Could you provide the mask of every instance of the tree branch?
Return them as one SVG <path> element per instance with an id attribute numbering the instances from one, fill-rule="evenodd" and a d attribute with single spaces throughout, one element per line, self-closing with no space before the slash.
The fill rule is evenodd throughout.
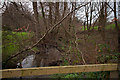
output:
<path id="1" fill-rule="evenodd" d="M 68 16 L 73 12 L 78 9 L 88 4 L 89 2 L 85 4 L 78 7 L 74 9 L 70 12 L 57 23 L 54 25 L 49 29 L 47 31 L 37 42 L 30 47 L 27 48 L 19 52 L 14 55 L 13 55 L 9 58 L 6 60 L 6 63 L 13 58 L 21 54 L 26 51 L 30 50 L 43 40 L 51 31 L 55 28 L 63 21 L 68 17 L 66 16 Z"/>
<path id="2" fill-rule="evenodd" d="M 75 38 L 75 45 L 77 46 L 75 46 L 77 50 L 81 55 L 84 65 L 86 64 L 86 61 L 82 52 L 79 48 L 77 40 L 78 40 L 77 34 L 75 29 L 75 34 L 74 32 Z"/>

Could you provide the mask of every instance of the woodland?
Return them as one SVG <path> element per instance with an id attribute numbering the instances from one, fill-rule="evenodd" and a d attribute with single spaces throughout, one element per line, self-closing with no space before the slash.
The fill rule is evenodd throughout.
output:
<path id="1" fill-rule="evenodd" d="M 37 2 L 39 1 L 35 2 L 30 1 L 26 2 L 18 2 L 6 1 L 1 4 L 0 11 L 0 13 L 2 17 L 2 31 L 1 29 L 2 37 L 2 68 L 4 69 L 21 68 L 26 68 L 23 66 L 32 67 L 37 67 L 58 66 L 79 65 L 94 64 L 117 63 L 119 62 L 120 56 L 120 12 L 119 14 L 120 8 L 120 4 L 117 2 L 109 2 L 111 1 L 105 2 Z M 76 78 L 81 78 L 85 77 L 92 78 L 90 77 L 97 78 L 108 78 L 108 76 L 109 72 L 95 72 L 91 73 L 85 73 L 63 74 L 59 74 L 53 75 L 50 77 L 61 78 L 71 78 L 69 77 Z M 29 63 L 24 64 L 22 63 L 30 57 L 31 57 L 28 62 Z M 28 65 L 25 64 L 30 64 Z"/>

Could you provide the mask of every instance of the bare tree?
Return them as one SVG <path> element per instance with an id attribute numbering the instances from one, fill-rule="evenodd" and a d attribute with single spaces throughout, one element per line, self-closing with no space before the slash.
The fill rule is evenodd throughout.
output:
<path id="1" fill-rule="evenodd" d="M 49 6 L 49 23 L 51 27 L 52 24 L 52 3 L 50 1 Z M 59 15 L 59 14 L 58 13 L 58 15 Z"/>
<path id="2" fill-rule="evenodd" d="M 115 24 L 117 30 L 118 36 L 118 51 L 120 51 L 120 28 L 119 28 L 116 18 L 117 20 L 116 9 L 116 2 L 114 2 L 114 12 Z"/>
<path id="3" fill-rule="evenodd" d="M 8 61 L 17 56 L 21 54 L 26 51 L 31 50 L 33 48 L 39 43 L 43 40 L 44 40 L 47 35 L 49 34 L 60 24 L 72 13 L 76 10 L 88 4 L 88 3 L 85 4 L 80 6 L 74 9 L 65 16 L 63 17 L 65 18 L 63 18 L 58 22 L 50 28 L 47 30 L 47 31 L 36 43 L 29 47 L 19 52 L 14 55 L 13 55 L 6 60 L 6 65 Z"/>
<path id="4" fill-rule="evenodd" d="M 36 23 L 35 27 L 36 33 L 36 40 L 38 40 L 39 36 L 40 35 L 38 31 L 38 27 L 40 27 L 39 20 L 39 16 L 37 8 L 37 2 L 33 2 L 33 8 L 35 19 Z"/>
<path id="5" fill-rule="evenodd" d="M 64 2 L 64 8 L 62 16 L 64 17 L 64 16 L 66 12 L 67 6 L 67 2 Z"/>
<path id="6" fill-rule="evenodd" d="M 44 7 L 42 2 L 40 2 L 41 7 L 42 11 L 42 14 L 44 25 L 46 28 L 47 31 L 47 24 L 45 16 Z"/>
<path id="7" fill-rule="evenodd" d="M 105 29 L 106 19 L 107 15 L 105 14 L 107 7 L 106 9 L 106 5 L 105 2 L 102 2 L 100 7 L 101 9 L 99 16 L 99 25 L 101 29 L 101 35 L 104 42 L 105 42 Z"/>
<path id="8" fill-rule="evenodd" d="M 91 28 L 92 20 L 92 16 L 93 18 L 92 14 L 93 16 L 93 5 L 91 1 L 90 6 L 90 23 L 89 28 Z"/>
<path id="9" fill-rule="evenodd" d="M 55 18 L 54 23 L 56 23 L 59 19 L 59 15 L 60 17 L 59 12 L 59 2 L 56 2 L 55 5 Z"/>

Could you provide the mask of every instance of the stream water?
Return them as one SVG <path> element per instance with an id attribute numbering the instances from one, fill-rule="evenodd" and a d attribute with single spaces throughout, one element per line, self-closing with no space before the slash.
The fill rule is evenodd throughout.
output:
<path id="1" fill-rule="evenodd" d="M 36 67 L 36 65 L 33 65 L 33 60 L 34 62 L 35 55 L 29 55 L 31 56 L 27 56 L 21 63 L 23 69 L 24 68 Z M 18 66 L 20 64 L 19 62 Z"/>
<path id="2" fill-rule="evenodd" d="M 26 58 L 22 60 L 21 64 L 19 63 L 16 65 L 20 66 L 20 64 L 22 68 L 28 68 L 40 66 L 38 67 L 50 66 L 48 65 L 52 62 L 58 61 L 60 59 L 60 55 L 61 56 L 59 51 L 55 48 L 50 48 L 50 50 L 49 48 L 47 53 L 43 53 L 39 54 L 41 53 L 38 54 L 30 55 L 26 57 Z M 56 66 L 58 65 L 53 65 Z"/>

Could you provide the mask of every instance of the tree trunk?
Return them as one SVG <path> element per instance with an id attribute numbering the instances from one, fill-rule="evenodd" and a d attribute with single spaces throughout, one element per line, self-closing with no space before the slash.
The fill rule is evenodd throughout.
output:
<path id="1" fill-rule="evenodd" d="M 37 6 L 37 2 L 33 2 L 33 7 L 34 15 L 36 23 L 35 27 L 36 33 L 36 40 L 38 40 L 39 35 L 38 31 L 39 23 L 38 13 Z"/>
<path id="2" fill-rule="evenodd" d="M 56 2 L 55 5 L 55 19 L 54 23 L 56 24 L 59 20 L 60 19 L 59 6 L 59 2 Z M 53 34 L 51 35 L 57 36 L 59 29 L 59 27 L 55 29 Z M 53 39 L 54 39 L 54 38 L 53 37 Z"/>
<path id="3" fill-rule="evenodd" d="M 56 2 L 55 5 L 55 19 L 54 23 L 56 23 L 59 19 L 59 2 Z"/>
<path id="4" fill-rule="evenodd" d="M 42 10 L 42 14 L 44 25 L 46 28 L 47 31 L 47 23 L 45 18 L 45 14 L 44 9 L 42 2 L 40 2 L 41 8 Z"/>
<path id="5" fill-rule="evenodd" d="M 53 3 L 49 2 L 49 24 L 51 27 L 52 23 L 52 5 L 51 4 Z"/>
<path id="6" fill-rule="evenodd" d="M 117 20 L 116 12 L 116 2 L 114 2 L 114 12 L 115 24 L 117 30 L 118 36 L 118 50 L 120 53 L 120 31 L 119 27 L 117 23 L 117 22 L 116 18 Z"/>
<path id="7" fill-rule="evenodd" d="M 89 31 L 88 20 L 88 16 L 89 18 L 88 13 L 88 9 L 89 9 L 87 5 L 86 4 L 85 9 L 86 18 L 87 22 L 86 20 L 87 28 L 88 32 Z"/>
<path id="8" fill-rule="evenodd" d="M 94 4 L 90 3 L 90 10 L 91 8 L 90 13 L 90 21 L 89 30 L 91 27 L 92 21 L 92 17 L 93 9 L 93 5 Z"/>
<path id="9" fill-rule="evenodd" d="M 105 13 L 105 6 L 107 5 L 104 6 L 105 3 L 103 2 L 102 1 L 100 14 L 99 21 L 99 25 L 101 28 L 101 34 L 103 42 L 105 43 L 105 27 L 106 21 L 106 17 L 104 13 Z"/>
<path id="10" fill-rule="evenodd" d="M 62 16 L 63 17 L 64 17 L 67 7 L 67 2 L 64 2 L 64 10 Z"/>

